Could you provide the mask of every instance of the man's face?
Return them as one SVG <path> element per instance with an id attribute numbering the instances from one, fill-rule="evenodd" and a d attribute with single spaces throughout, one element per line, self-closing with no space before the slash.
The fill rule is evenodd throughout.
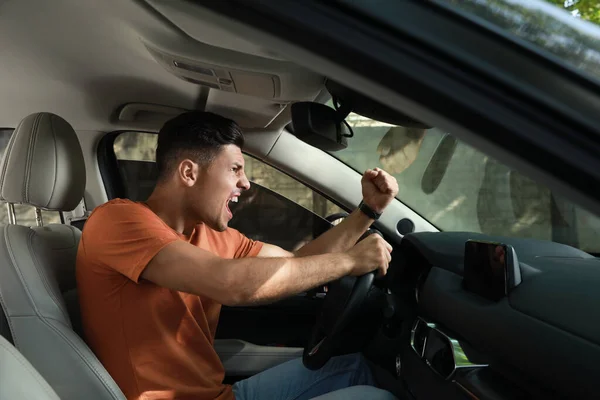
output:
<path id="1" fill-rule="evenodd" d="M 237 200 L 242 191 L 249 189 L 250 185 L 244 171 L 244 159 L 240 148 L 234 145 L 224 145 L 209 165 L 199 169 L 198 180 L 191 189 L 187 204 L 191 212 L 211 228 L 218 231 L 224 231 L 233 216 L 229 207 L 229 203 Z"/>

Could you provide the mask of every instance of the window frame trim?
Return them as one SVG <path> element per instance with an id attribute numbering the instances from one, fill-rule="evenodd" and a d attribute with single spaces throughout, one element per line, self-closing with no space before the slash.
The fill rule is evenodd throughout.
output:
<path id="1" fill-rule="evenodd" d="M 119 172 L 118 161 L 114 149 L 114 142 L 119 135 L 129 132 L 158 135 L 158 132 L 130 129 L 118 130 L 107 133 L 100 139 L 97 150 L 97 154 L 98 166 L 104 187 L 109 201 L 116 198 L 125 198 L 125 188 Z M 350 213 L 354 210 L 349 209 L 322 192 L 269 163 L 266 161 L 257 157 L 250 153 L 243 151 L 243 154 L 252 158 L 280 172 L 321 196 L 342 210 Z M 281 194 L 282 193 L 275 192 L 301 207 L 305 207 Z M 274 191 L 259 184 L 262 187 L 269 190 Z M 145 161 L 143 160 L 129 160 L 132 161 Z M 312 214 L 319 215 L 310 210 Z M 144 160 L 148 163 L 153 161 Z"/>

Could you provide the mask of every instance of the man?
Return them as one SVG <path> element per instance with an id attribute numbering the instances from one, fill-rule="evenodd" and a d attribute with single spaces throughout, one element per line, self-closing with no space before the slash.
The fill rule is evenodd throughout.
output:
<path id="1" fill-rule="evenodd" d="M 77 276 L 84 330 L 88 342 L 103 364 L 129 399 L 249 399 L 310 398 L 352 385 L 371 385 L 373 381 L 370 371 L 360 356 L 353 355 L 334 358 L 320 371 L 307 371 L 298 360 L 279 366 L 231 386 L 223 384 L 224 369 L 213 347 L 221 304 L 232 306 L 270 302 L 299 293 L 349 274 L 358 276 L 377 269 L 384 275 L 391 259 L 391 246 L 375 234 L 353 246 L 373 221 L 367 215 L 371 211 L 355 211 L 342 223 L 292 254 L 276 246 L 251 240 L 227 226 L 232 214 L 228 205 L 250 186 L 244 172 L 243 135 L 238 125 L 228 119 L 207 112 L 188 112 L 168 121 L 159 133 L 156 156 L 159 178 L 153 193 L 144 204 L 116 198 L 97 208 L 87 221 L 80 244 L 77 260 Z M 375 212 L 382 212 L 398 192 L 397 182 L 382 170 L 367 170 L 362 180 L 363 202 Z"/>

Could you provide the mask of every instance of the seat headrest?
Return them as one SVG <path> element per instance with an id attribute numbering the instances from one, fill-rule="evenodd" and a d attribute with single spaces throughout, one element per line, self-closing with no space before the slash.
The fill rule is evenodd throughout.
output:
<path id="1" fill-rule="evenodd" d="M 82 150 L 75 132 L 69 123 L 62 118 L 54 114 L 43 112 L 29 115 L 21 121 L 13 133 L 7 147 L 0 171 L 0 200 L 11 203 L 26 204 L 51 211 L 71 211 L 77 206 L 83 197 L 86 183 L 86 174 Z"/>

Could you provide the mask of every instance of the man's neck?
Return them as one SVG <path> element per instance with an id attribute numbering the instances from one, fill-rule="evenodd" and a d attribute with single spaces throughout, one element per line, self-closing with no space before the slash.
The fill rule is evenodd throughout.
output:
<path id="1" fill-rule="evenodd" d="M 149 208 L 170 227 L 177 232 L 189 236 L 197 224 L 189 221 L 186 217 L 189 217 L 186 212 L 186 208 L 184 203 L 183 196 L 177 195 L 177 190 L 173 190 L 165 187 L 157 186 L 152 193 L 146 202 Z"/>

